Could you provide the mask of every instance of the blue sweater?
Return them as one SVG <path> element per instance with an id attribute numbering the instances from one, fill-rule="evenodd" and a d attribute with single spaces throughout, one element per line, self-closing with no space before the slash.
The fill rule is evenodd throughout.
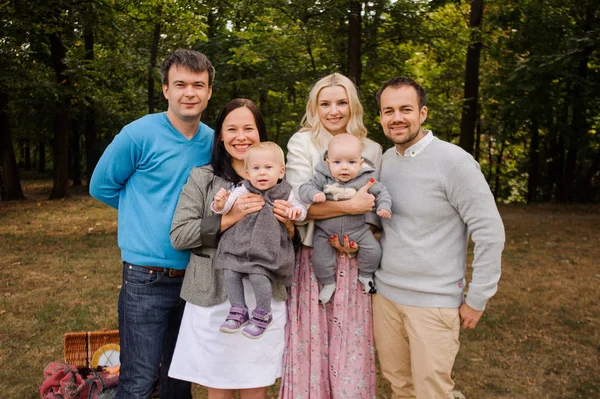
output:
<path id="1" fill-rule="evenodd" d="M 172 126 L 165 113 L 146 115 L 124 127 L 107 148 L 95 168 L 90 184 L 90 194 L 95 198 L 118 210 L 118 242 L 122 255 L 122 260 L 139 265 L 185 269 L 189 260 L 189 251 L 176 250 L 172 247 L 169 234 L 173 215 L 181 190 L 189 175 L 192 168 L 207 164 L 210 160 L 214 135 L 212 129 L 201 123 L 195 136 L 189 141 Z"/>

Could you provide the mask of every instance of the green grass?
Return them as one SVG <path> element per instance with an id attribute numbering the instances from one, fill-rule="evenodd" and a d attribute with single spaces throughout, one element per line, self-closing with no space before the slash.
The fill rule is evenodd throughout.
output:
<path id="1" fill-rule="evenodd" d="M 507 233 L 507 240 L 503 263 L 503 274 L 497 295 L 491 301 L 477 329 L 461 332 L 461 347 L 453 373 L 457 388 L 468 398 L 600 398 L 600 207 L 557 206 L 501 207 Z M 42 382 L 42 370 L 49 362 L 63 359 L 63 337 L 66 332 L 117 329 L 117 301 L 121 278 L 120 256 L 116 241 L 116 212 L 84 195 L 61 201 L 45 201 L 50 188 L 47 181 L 28 181 L 25 186 L 28 201 L 0 203 L 0 360 L 3 365 L 0 377 L 0 398 L 38 398 L 37 387 Z M 379 377 L 378 398 L 390 398 L 389 386 Z M 205 390 L 195 386 L 195 398 L 205 398 Z M 270 397 L 277 398 L 277 387 L 271 387 Z"/>

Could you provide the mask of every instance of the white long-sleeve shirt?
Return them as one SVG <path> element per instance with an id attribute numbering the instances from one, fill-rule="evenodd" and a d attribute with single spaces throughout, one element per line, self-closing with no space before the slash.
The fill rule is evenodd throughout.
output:
<path id="1" fill-rule="evenodd" d="M 227 214 L 231 209 L 236 200 L 241 196 L 245 194 L 250 192 L 245 186 L 239 185 L 232 190 L 222 210 L 218 211 L 215 207 L 214 200 L 211 204 L 211 210 L 218 214 Z M 307 212 L 307 208 L 305 204 L 299 200 L 292 190 L 287 200 L 292 206 L 292 208 L 300 209 L 301 213 L 297 218 L 291 220 L 299 221 L 303 221 L 306 217 Z"/>

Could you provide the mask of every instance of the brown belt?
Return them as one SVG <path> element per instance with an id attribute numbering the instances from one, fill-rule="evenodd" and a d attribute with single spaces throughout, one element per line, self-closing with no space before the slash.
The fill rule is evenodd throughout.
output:
<path id="1" fill-rule="evenodd" d="M 185 275 L 185 269 L 181 270 L 177 269 L 167 268 L 148 266 L 144 266 L 144 268 L 154 271 L 158 272 L 165 273 L 170 277 L 181 277 Z"/>

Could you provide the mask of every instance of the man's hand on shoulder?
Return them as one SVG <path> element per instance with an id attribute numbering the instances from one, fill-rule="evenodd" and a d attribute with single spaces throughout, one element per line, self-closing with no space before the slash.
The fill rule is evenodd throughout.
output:
<path id="1" fill-rule="evenodd" d="M 461 325 L 462 329 L 471 329 L 475 328 L 479 320 L 483 314 L 483 311 L 479 311 L 472 308 L 464 302 L 459 309 L 459 313 Z"/>

